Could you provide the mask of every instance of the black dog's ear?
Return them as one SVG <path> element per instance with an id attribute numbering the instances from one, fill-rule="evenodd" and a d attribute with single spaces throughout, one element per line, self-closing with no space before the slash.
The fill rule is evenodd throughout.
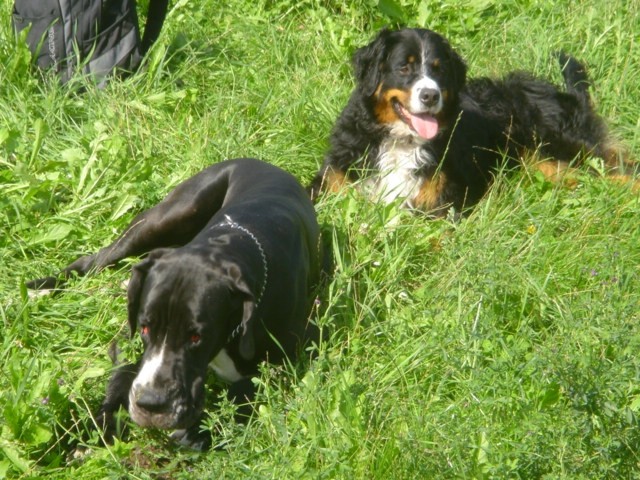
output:
<path id="1" fill-rule="evenodd" d="M 242 335 L 239 342 L 239 353 L 245 360 L 249 360 L 255 357 L 255 334 L 254 330 L 255 328 L 254 311 L 256 306 L 254 298 L 252 295 L 248 295 L 243 302 L 242 331 Z"/>
<path id="2" fill-rule="evenodd" d="M 148 272 L 158 258 L 172 249 L 155 249 L 142 261 L 133 267 L 132 271 L 132 275 L 128 285 L 127 294 L 128 303 L 127 307 L 128 315 L 128 322 L 130 330 L 130 337 L 134 338 L 137 328 L 137 319 L 140 306 L 140 295 Z"/>
<path id="3" fill-rule="evenodd" d="M 367 45 L 356 50 L 353 56 L 352 62 L 354 70 L 354 74 L 358 84 L 358 87 L 365 96 L 372 96 L 375 92 L 380 81 L 387 41 L 392 31 L 388 29 L 383 29 L 373 41 Z"/>
<path id="4" fill-rule="evenodd" d="M 243 277 L 239 267 L 232 265 L 228 271 L 228 275 L 231 281 L 231 290 L 241 296 L 243 308 L 241 323 L 242 327 L 242 331 L 239 343 L 239 352 L 243 359 L 248 360 L 252 359 L 255 355 L 255 323 L 254 314 L 256 306 L 255 296 L 249 287 L 246 281 Z"/>

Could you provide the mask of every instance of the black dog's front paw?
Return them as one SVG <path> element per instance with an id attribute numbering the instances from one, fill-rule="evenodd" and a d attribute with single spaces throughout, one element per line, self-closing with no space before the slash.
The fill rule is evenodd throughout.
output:
<path id="1" fill-rule="evenodd" d="M 199 451 L 205 451 L 210 449 L 212 444 L 211 432 L 207 430 L 201 430 L 201 425 L 199 421 L 193 426 L 187 429 L 182 429 L 174 431 L 170 436 L 172 440 L 181 445 Z"/>
<path id="2" fill-rule="evenodd" d="M 113 374 L 107 386 L 105 398 L 98 412 L 95 416 L 96 427 L 102 432 L 102 436 L 106 444 L 112 444 L 115 437 L 123 438 L 126 431 L 127 423 L 121 420 L 118 412 L 122 410 L 128 410 L 128 396 L 134 379 L 139 369 L 139 363 L 134 364 L 123 364 L 114 370 Z M 116 344 L 112 344 L 109 350 L 109 355 L 114 364 L 119 364 L 117 357 L 118 353 Z"/>
<path id="3" fill-rule="evenodd" d="M 115 437 L 121 440 L 126 440 L 128 432 L 128 425 L 124 417 L 125 410 L 122 410 L 120 415 L 120 406 L 113 408 L 112 407 L 103 405 L 98 413 L 95 417 L 95 421 L 97 428 L 100 433 L 101 438 L 106 445 L 113 445 Z"/>
<path id="4" fill-rule="evenodd" d="M 236 405 L 236 411 L 234 417 L 235 421 L 239 423 L 246 423 L 252 415 L 254 408 L 254 404 L 256 393 L 256 388 L 251 378 L 244 378 L 231 384 L 228 389 L 227 394 L 227 399 L 231 402 Z"/>
<path id="5" fill-rule="evenodd" d="M 83 276 L 87 274 L 95 264 L 97 256 L 97 254 L 82 256 L 56 275 L 58 276 L 50 276 L 32 280 L 26 282 L 25 285 L 29 290 L 41 291 L 45 290 L 48 291 L 57 292 L 63 290 L 66 285 L 66 281 L 74 274 L 79 276 Z"/>

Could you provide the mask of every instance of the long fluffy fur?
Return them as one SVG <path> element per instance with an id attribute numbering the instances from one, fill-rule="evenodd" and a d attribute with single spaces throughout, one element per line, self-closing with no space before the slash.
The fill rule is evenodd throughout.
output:
<path id="1" fill-rule="evenodd" d="M 418 187 L 401 190 L 399 195 L 407 206 L 436 216 L 445 215 L 451 206 L 459 212 L 477 203 L 487 190 L 498 166 L 517 166 L 525 153 L 534 151 L 547 160 L 547 170 L 560 170 L 570 163 L 577 164 L 587 155 L 600 156 L 611 169 L 620 165 L 620 151 L 612 146 L 605 122 L 594 111 L 589 93 L 589 82 L 584 65 L 574 58 L 563 53 L 558 55 L 565 83 L 564 91 L 549 82 L 523 72 L 513 72 L 501 79 L 477 78 L 466 82 L 466 64 L 444 37 L 432 31 L 423 29 L 403 29 L 398 31 L 382 30 L 370 44 L 356 51 L 353 58 L 354 73 L 357 85 L 336 123 L 330 139 L 330 148 L 321 168 L 309 186 L 310 194 L 315 198 L 322 190 L 336 190 L 345 183 L 367 177 L 368 191 L 387 202 L 396 198 L 389 188 L 411 177 Z M 380 178 L 380 170 L 399 176 L 391 182 Z M 419 126 L 420 134 L 412 127 L 412 117 Z M 433 98 L 423 104 L 419 98 Z M 437 135 L 430 131 L 437 123 Z"/>

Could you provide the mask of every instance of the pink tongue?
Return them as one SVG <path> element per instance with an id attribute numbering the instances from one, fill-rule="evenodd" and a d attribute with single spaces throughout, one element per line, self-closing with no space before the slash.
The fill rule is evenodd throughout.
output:
<path id="1" fill-rule="evenodd" d="M 426 115 L 414 115 L 407 112 L 411 122 L 413 129 L 423 138 L 429 140 L 436 136 L 438 132 L 438 124 L 437 120 L 433 117 Z"/>

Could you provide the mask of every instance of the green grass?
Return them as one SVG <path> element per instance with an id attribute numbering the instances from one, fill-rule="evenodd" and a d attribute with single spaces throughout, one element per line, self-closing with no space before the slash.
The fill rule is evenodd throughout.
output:
<path id="1" fill-rule="evenodd" d="M 31 74 L 27 50 L 15 43 L 7 20 L 0 25 L 0 354 L 0 478 L 325 478 L 329 479 L 508 478 L 640 478 L 640 330 L 640 206 L 638 194 L 597 177 L 581 176 L 578 188 L 565 190 L 523 173 L 501 178 L 469 218 L 457 224 L 422 219 L 394 208 L 375 205 L 351 191 L 321 200 L 317 211 L 333 244 L 337 272 L 322 300 L 324 312 L 318 320 L 326 334 L 312 363 L 263 369 L 259 407 L 248 426 L 234 425 L 228 404 L 217 410 L 211 401 L 208 421 L 228 450 L 199 454 L 173 447 L 164 434 L 132 427 L 128 440 L 101 448 L 89 412 L 100 404 L 110 369 L 107 348 L 115 339 L 130 358 L 140 350 L 139 342 L 127 340 L 125 292 L 119 284 L 128 277 L 129 266 L 75 281 L 63 295 L 30 300 L 23 281 L 45 275 L 114 239 L 136 212 L 157 202 L 176 184 L 207 165 L 234 156 L 256 156 L 289 170 L 306 184 L 322 160 L 331 126 L 352 88 L 348 59 L 354 49 L 368 41 L 381 26 L 401 19 L 412 25 L 428 24 L 449 36 L 468 62 L 471 75 L 496 74 L 518 67 L 561 81 L 552 53 L 563 48 L 588 62 L 598 109 L 636 158 L 640 151 L 640 4 L 623 0 L 488 2 L 368 2 L 232 0 L 228 2 L 175 2 L 160 40 L 149 56 L 144 74 L 80 95 Z M 81 439 L 91 448 L 82 460 L 69 457 L 69 446 Z M 9 12 L 11 1 L 1 0 L 3 11 Z"/>

